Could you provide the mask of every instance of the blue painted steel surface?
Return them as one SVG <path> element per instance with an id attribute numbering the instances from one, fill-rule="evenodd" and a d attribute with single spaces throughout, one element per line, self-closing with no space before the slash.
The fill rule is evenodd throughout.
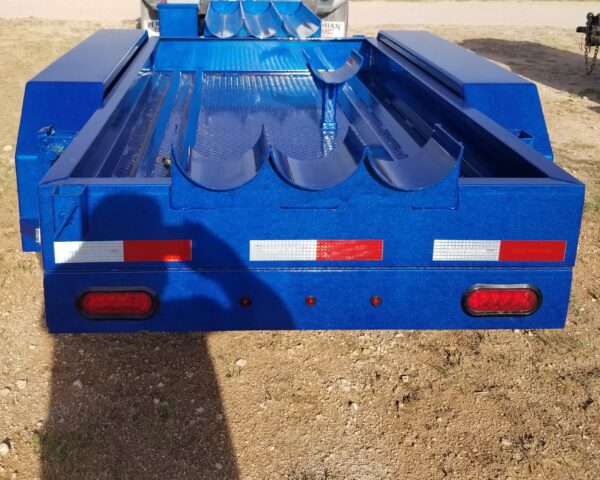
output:
<path id="1" fill-rule="evenodd" d="M 282 19 L 283 25 L 285 30 L 291 37 L 304 39 L 311 37 L 319 37 L 321 29 L 321 21 L 318 16 L 313 13 L 303 2 L 296 2 L 292 1 L 284 2 L 274 2 L 275 6 Z"/>
<path id="2" fill-rule="evenodd" d="M 23 105 L 16 154 L 16 162 L 22 242 L 24 251 L 40 251 L 35 239 L 35 232 L 39 225 L 39 208 L 37 200 L 37 185 L 59 155 L 48 155 L 43 151 L 54 150 L 54 154 L 59 154 L 70 141 L 66 137 L 73 137 L 103 103 L 120 72 L 147 41 L 147 33 L 135 30 L 104 30 L 96 33 L 59 59 L 27 83 Z M 39 133 L 42 129 L 46 129 L 40 137 Z"/>
<path id="3" fill-rule="evenodd" d="M 320 20 L 303 2 L 283 1 L 272 2 L 263 0 L 223 1 L 209 1 L 205 19 L 203 35 L 207 37 L 229 38 L 234 37 L 252 37 L 256 38 L 289 37 L 303 39 L 320 36 Z"/>
<path id="4" fill-rule="evenodd" d="M 527 132 L 533 147 L 549 159 L 554 158 L 536 86 L 530 82 L 469 51 L 425 31 L 414 32 L 392 31 L 384 31 L 379 34 L 380 41 L 402 52 L 405 56 L 463 98 L 467 104 L 488 116 L 506 128 L 518 132 Z"/>
<path id="5" fill-rule="evenodd" d="M 238 36 L 244 36 L 245 32 L 244 27 L 244 20 L 241 6 L 239 2 L 221 1 L 211 1 L 208 5 L 203 32 L 205 36 L 213 36 L 221 38 L 228 38 Z"/>
<path id="6" fill-rule="evenodd" d="M 266 2 L 244 1 L 241 5 L 245 22 L 246 28 L 250 35 L 256 38 L 267 38 L 275 36 L 282 30 L 283 26 L 282 20 L 274 6 L 271 2 Z"/>
<path id="7" fill-rule="evenodd" d="M 363 64 L 363 57 L 357 52 L 353 50 L 349 57 L 343 65 L 337 68 L 331 68 L 321 51 L 317 50 L 305 51 L 304 54 L 307 60 L 307 64 L 313 76 L 317 79 L 322 91 L 322 97 L 321 114 L 322 116 L 321 125 L 324 132 L 335 132 L 337 128 L 336 115 L 338 94 L 342 86 L 358 74 Z"/>
<path id="8" fill-rule="evenodd" d="M 346 40 L 152 39 L 141 46 L 82 129 L 58 124 L 56 144 L 65 147 L 56 160 L 48 132 L 41 137 L 47 148 L 31 151 L 31 161 L 45 161 L 46 175 L 28 201 L 39 205 L 48 326 L 55 332 L 293 328 L 552 328 L 564 325 L 583 205 L 583 185 L 545 158 L 537 118 L 543 118 L 538 98 L 522 94 L 535 86 L 436 40 L 432 43 L 458 58 L 460 70 L 444 59 L 433 66 L 428 38 L 416 32 Z M 191 239 L 192 259 L 178 262 L 55 263 L 54 242 Z M 565 261 L 540 262 L 434 261 L 433 247 L 435 239 L 492 240 L 565 240 Z M 251 240 L 371 239 L 384 241 L 382 260 L 253 262 L 249 253 Z M 106 286 L 142 286 L 154 289 L 162 300 L 159 312 L 147 321 L 89 321 L 76 313 L 74 298 L 86 288 Z M 475 283 L 535 284 L 543 292 L 543 307 L 531 317 L 471 318 L 460 309 L 462 293 Z M 506 86 L 517 88 L 503 100 L 534 111 L 514 125 L 517 135 L 464 92 L 475 89 L 483 103 Z M 323 129 L 322 77 L 342 75 L 335 108 L 336 130 Z M 372 295 L 381 295 L 384 304 L 376 309 L 368 303 Z M 308 294 L 318 297 L 317 307 L 309 308 L 303 302 Z M 252 305 L 243 309 L 237 300 L 249 295 Z M 355 58 L 354 68 L 348 68 L 348 58 Z"/>
<path id="9" fill-rule="evenodd" d="M 296 270 L 250 271 L 180 271 L 124 272 L 98 271 L 93 274 L 95 284 L 110 286 L 149 286 L 161 297 L 161 305 L 156 315 L 145 321 L 90 321 L 78 314 L 73 299 L 90 280 L 90 274 L 45 273 L 44 285 L 47 305 L 46 315 L 49 331 L 57 333 L 81 332 L 180 331 L 299 329 L 509 329 L 562 328 L 567 311 L 571 273 L 568 269 L 451 269 L 399 269 L 393 270 L 374 269 L 309 271 Z M 539 311 L 531 317 L 474 318 L 465 314 L 461 307 L 461 297 L 468 288 L 482 280 L 492 283 L 519 283 L 525 277 L 544 291 L 544 301 Z M 381 295 L 382 305 L 376 308 L 369 303 L 372 295 Z M 314 295 L 317 299 L 316 307 L 306 307 L 306 295 Z M 241 307 L 238 300 L 246 295 L 253 300 L 250 307 Z"/>
<path id="10" fill-rule="evenodd" d="M 160 35 L 164 37 L 174 37 L 178 38 L 193 37 L 197 37 L 199 33 L 199 9 L 197 4 L 179 4 L 175 3 L 171 4 L 164 3 L 158 5 Z"/>

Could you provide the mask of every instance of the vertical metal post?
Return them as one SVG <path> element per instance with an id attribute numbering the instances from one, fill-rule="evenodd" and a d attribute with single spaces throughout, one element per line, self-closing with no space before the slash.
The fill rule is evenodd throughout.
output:
<path id="1" fill-rule="evenodd" d="M 339 85 L 329 84 L 324 83 L 322 91 L 322 120 L 321 125 L 324 132 L 334 132 L 337 130 L 336 113 L 336 107 Z"/>

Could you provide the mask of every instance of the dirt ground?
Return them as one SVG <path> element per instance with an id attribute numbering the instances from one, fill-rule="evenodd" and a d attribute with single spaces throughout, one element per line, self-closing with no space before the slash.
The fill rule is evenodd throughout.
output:
<path id="1" fill-rule="evenodd" d="M 0 479 L 290 479 L 294 480 L 373 479 L 600 479 L 600 75 L 585 77 L 578 38 L 571 29 L 478 26 L 436 26 L 431 30 L 501 63 L 538 83 L 558 163 L 587 184 L 587 201 L 568 323 L 565 331 L 445 332 L 288 332 L 50 336 L 43 326 L 41 273 L 34 255 L 20 253 L 13 153 L 25 80 L 94 30 L 94 23 L 0 20 L 0 210 L 0 441 L 10 447 L 0 458 Z M 360 29 L 362 33 L 373 33 L 373 27 Z"/>
<path id="2" fill-rule="evenodd" d="M 425 22 L 429 25 L 510 25 L 570 28 L 574 25 L 580 23 L 586 12 L 598 10 L 598 3 L 594 1 L 552 1 L 492 0 L 463 2 L 426 0 L 416 1 L 373 1 L 351 0 L 350 24 L 361 29 L 378 24 L 384 17 L 388 23 L 408 25 L 419 25 Z M 90 0 L 83 2 L 79 0 L 2 0 L 0 16 L 6 18 L 23 18 L 32 17 L 57 20 L 95 21 L 105 25 L 111 25 L 120 22 L 124 19 L 131 21 L 140 15 L 140 0 Z M 527 15 L 523 14 L 524 4 L 527 4 Z"/>

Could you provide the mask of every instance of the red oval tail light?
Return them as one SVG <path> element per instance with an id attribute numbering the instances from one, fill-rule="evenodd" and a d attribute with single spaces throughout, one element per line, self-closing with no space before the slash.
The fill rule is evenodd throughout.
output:
<path id="1" fill-rule="evenodd" d="M 465 292 L 462 302 L 463 308 L 468 315 L 475 316 L 527 316 L 533 314 L 540 308 L 542 301 L 542 296 L 540 290 L 536 287 L 529 285 L 475 285 Z"/>
<path id="2" fill-rule="evenodd" d="M 94 319 L 144 319 L 148 318 L 155 313 L 158 307 L 158 298 L 152 290 L 141 287 L 136 287 L 132 288 L 100 288 L 87 290 L 80 295 L 77 300 L 77 307 L 80 313 L 87 318 Z"/>

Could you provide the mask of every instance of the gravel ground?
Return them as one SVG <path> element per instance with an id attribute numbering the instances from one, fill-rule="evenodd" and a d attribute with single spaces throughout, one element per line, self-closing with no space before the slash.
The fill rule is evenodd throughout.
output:
<path id="1" fill-rule="evenodd" d="M 20 253 L 13 157 L 23 90 L 26 80 L 95 29 L 94 23 L 0 20 L 0 64 L 10 66 L 0 78 L 0 348 L 0 479 L 290 479 L 294 480 L 371 479 L 600 479 L 600 163 L 600 77 L 585 77 L 577 37 L 570 28 L 482 27 L 476 23 L 457 26 L 435 26 L 433 30 L 538 82 L 558 163 L 588 184 L 585 216 L 567 328 L 563 331 L 450 332 L 251 332 L 174 335 L 154 334 L 78 336 L 49 336 L 43 326 L 41 274 L 34 255 Z M 354 33 L 374 33 L 375 27 L 361 27 Z"/>

